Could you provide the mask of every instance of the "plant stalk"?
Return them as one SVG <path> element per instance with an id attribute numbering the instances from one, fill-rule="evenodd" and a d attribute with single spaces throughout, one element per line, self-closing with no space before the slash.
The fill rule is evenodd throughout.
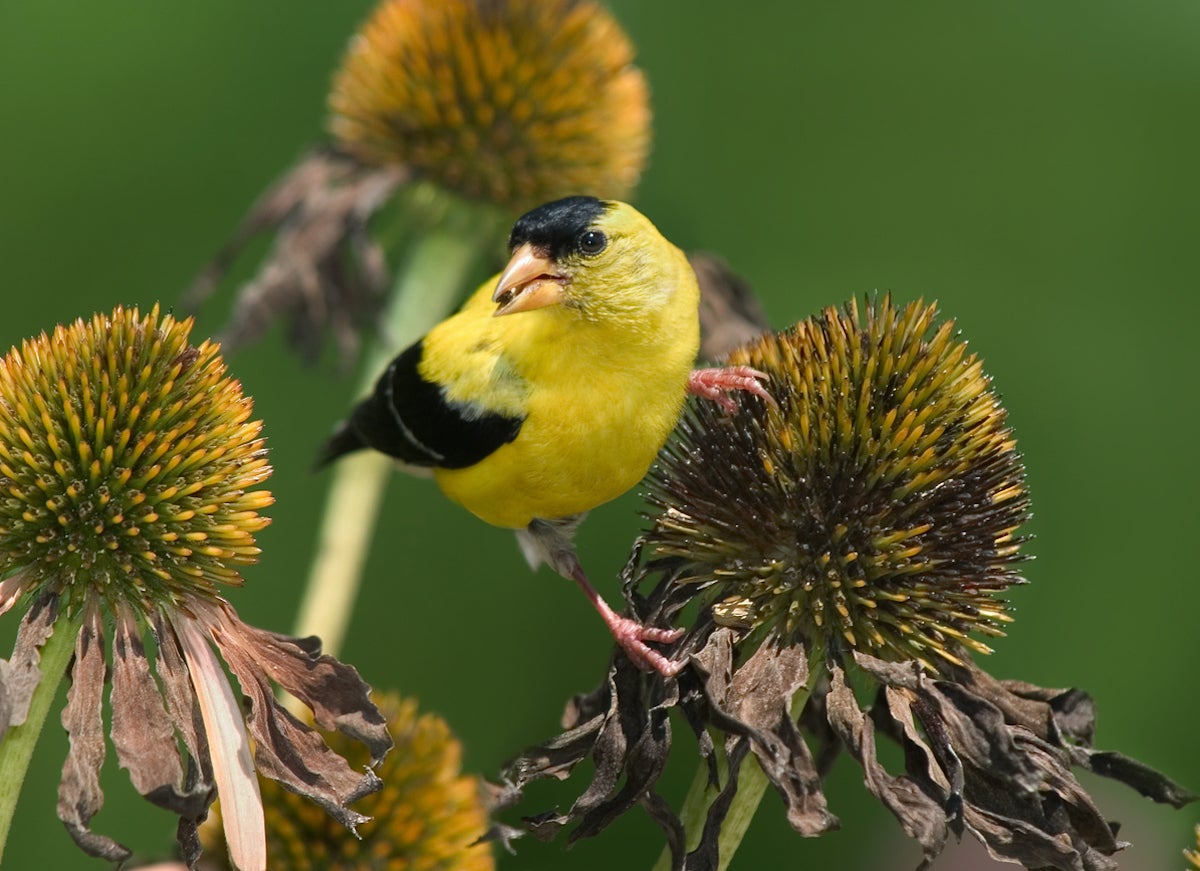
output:
<path id="1" fill-rule="evenodd" d="M 359 590 L 362 572 L 388 476 L 392 473 L 392 463 L 385 455 L 364 451 L 337 462 L 318 538 L 318 547 L 296 624 L 297 636 L 318 635 L 324 652 L 335 655 L 341 650 Z M 398 350 L 414 342 L 452 311 L 468 289 L 465 285 L 492 235 L 442 223 L 414 245 L 404 270 L 398 275 L 385 317 L 384 334 L 390 341 L 375 343 L 368 355 L 358 395 L 369 393 L 382 370 Z"/>
<path id="2" fill-rule="evenodd" d="M 75 615 L 67 615 L 65 608 L 56 620 L 53 631 L 40 649 L 39 669 L 41 677 L 33 693 L 25 722 L 9 729 L 0 743 L 0 854 L 2 858 L 20 793 L 37 741 L 41 734 L 58 689 L 74 651 L 76 640 L 83 622 L 84 611 L 80 607 Z"/>
<path id="3" fill-rule="evenodd" d="M 736 793 L 721 826 L 718 843 L 718 863 L 716 871 L 725 871 L 741 843 L 770 781 L 752 753 L 746 756 L 738 770 L 738 785 Z M 719 791 L 709 784 L 707 763 L 702 762 L 690 787 L 679 815 L 686 834 L 685 850 L 690 851 L 698 845 L 704 829 L 710 807 L 717 797 Z M 809 685 L 798 690 L 792 700 L 789 713 L 794 719 L 798 718 L 808 700 L 819 657 L 809 656 Z M 719 781 L 725 783 L 728 773 L 728 762 L 722 745 L 719 741 L 716 747 Z M 671 871 L 672 865 L 670 849 L 665 848 L 651 871 Z"/>

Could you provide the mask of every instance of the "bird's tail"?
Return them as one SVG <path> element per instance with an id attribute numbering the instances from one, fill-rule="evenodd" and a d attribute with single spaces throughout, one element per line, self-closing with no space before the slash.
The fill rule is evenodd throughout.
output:
<path id="1" fill-rule="evenodd" d="M 319 470 L 335 460 L 349 453 L 365 448 L 366 444 L 354 429 L 345 422 L 341 422 L 334 433 L 320 448 L 314 461 L 313 470 Z"/>

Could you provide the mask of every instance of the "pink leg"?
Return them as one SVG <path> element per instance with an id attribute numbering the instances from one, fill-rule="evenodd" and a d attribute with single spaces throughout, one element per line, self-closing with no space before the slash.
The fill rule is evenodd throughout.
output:
<path id="1" fill-rule="evenodd" d="M 685 663 L 672 661 L 658 651 L 648 646 L 645 642 L 670 643 L 676 641 L 686 632 L 681 628 L 671 630 L 646 626 L 630 618 L 622 616 L 613 611 L 586 578 L 580 567 L 577 571 L 571 575 L 605 622 L 617 643 L 636 666 L 644 671 L 656 671 L 664 677 L 672 677 L 680 671 Z"/>
<path id="2" fill-rule="evenodd" d="M 646 626 L 633 619 L 617 614 L 603 599 L 588 580 L 580 564 L 570 537 L 583 515 L 579 516 L 552 521 L 535 519 L 525 529 L 517 530 L 518 540 L 522 542 L 522 548 L 533 565 L 544 561 L 560 575 L 575 581 L 601 616 L 618 644 L 637 668 L 647 671 L 656 671 L 665 677 L 674 676 L 683 668 L 684 662 L 673 662 L 660 652 L 649 647 L 646 642 L 672 643 L 684 635 L 684 629 L 664 629 Z"/>
<path id="3" fill-rule="evenodd" d="M 754 394 L 774 405 L 775 401 L 759 381 L 768 379 L 767 374 L 746 366 L 725 367 L 695 369 L 689 375 L 688 392 L 719 404 L 732 414 L 737 408 L 735 401 L 726 395 L 726 391 L 741 390 Z"/>

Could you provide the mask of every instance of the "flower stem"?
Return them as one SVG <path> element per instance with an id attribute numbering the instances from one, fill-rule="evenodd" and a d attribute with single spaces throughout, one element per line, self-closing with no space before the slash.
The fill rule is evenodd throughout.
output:
<path id="1" fill-rule="evenodd" d="M 722 823 L 718 843 L 718 863 L 716 871 L 725 871 L 741 843 L 768 785 L 769 781 L 753 754 L 749 754 L 743 761 L 738 771 L 737 791 Z M 708 812 L 718 793 L 709 783 L 707 763 L 701 762 L 679 815 L 686 834 L 686 850 L 690 851 L 696 847 L 703 832 Z M 790 712 L 793 719 L 798 718 L 809 698 L 814 673 L 815 657 L 810 657 L 809 672 L 809 685 L 798 690 L 792 700 Z M 670 849 L 664 849 L 651 871 L 669 871 L 672 867 Z M 725 781 L 728 765 L 726 756 L 719 744 L 717 748 L 718 774 L 721 782 Z"/>
<path id="2" fill-rule="evenodd" d="M 77 613 L 70 615 L 64 609 L 55 622 L 54 631 L 40 649 L 39 670 L 42 676 L 33 692 L 25 721 L 20 725 L 10 728 L 0 742 L 0 803 L 0 859 L 4 851 L 17 803 L 33 752 L 75 647 L 75 643 L 83 621 L 83 609 L 77 609 Z"/>
<path id="3" fill-rule="evenodd" d="M 297 636 L 319 635 L 324 652 L 336 656 L 342 646 L 360 586 L 361 574 L 392 462 L 382 454 L 364 451 L 337 462 L 318 539 L 318 548 L 296 624 Z M 377 342 L 369 352 L 359 395 L 366 394 L 396 351 L 412 343 L 448 314 L 469 288 L 465 287 L 492 235 L 445 219 L 415 244 L 404 269 L 398 274 L 383 326 L 388 342 Z"/>

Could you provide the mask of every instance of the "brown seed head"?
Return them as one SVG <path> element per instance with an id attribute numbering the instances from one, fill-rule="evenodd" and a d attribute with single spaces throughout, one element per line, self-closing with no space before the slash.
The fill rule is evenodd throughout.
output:
<path id="1" fill-rule="evenodd" d="M 978 361 L 955 336 L 952 321 L 934 329 L 935 307 L 914 303 L 900 310 L 887 298 L 869 305 L 864 320 L 855 301 L 760 340 L 731 356 L 729 363 L 750 365 L 768 374 L 776 408 L 744 393 L 733 417 L 709 402 L 693 406 L 650 477 L 650 501 L 660 510 L 647 540 L 659 553 L 684 559 L 684 581 L 716 588 L 714 615 L 718 623 L 804 636 L 819 644 L 856 648 L 885 659 L 916 659 L 935 669 L 938 658 L 959 664 L 964 647 L 986 653 L 990 648 L 969 634 L 1002 635 L 1000 625 L 1011 620 L 996 592 L 1021 581 L 1018 527 L 1029 517 L 1024 473 L 1004 411 Z"/>
<path id="2" fill-rule="evenodd" d="M 404 164 L 467 198 L 494 202 L 514 212 L 576 192 L 625 200 L 638 180 L 650 143 L 650 113 L 646 80 L 633 63 L 633 48 L 625 33 L 603 7 L 588 0 L 385 0 L 351 43 L 330 95 L 331 130 L 342 146 L 368 164 Z"/>
<path id="3" fill-rule="evenodd" d="M 187 343 L 192 321 L 161 317 L 157 306 L 143 318 L 136 309 L 117 308 L 111 315 L 96 315 L 24 342 L 0 360 L 0 576 L 19 569 L 78 604 L 90 590 L 111 605 L 123 602 L 143 611 L 196 594 L 213 595 L 218 584 L 241 584 L 238 566 L 254 562 L 259 554 L 253 536 L 270 521 L 257 513 L 273 501 L 266 491 L 247 492 L 270 475 L 258 421 L 249 421 L 252 405 L 237 381 L 227 376 L 216 345 L 206 342 L 195 348 Z"/>

